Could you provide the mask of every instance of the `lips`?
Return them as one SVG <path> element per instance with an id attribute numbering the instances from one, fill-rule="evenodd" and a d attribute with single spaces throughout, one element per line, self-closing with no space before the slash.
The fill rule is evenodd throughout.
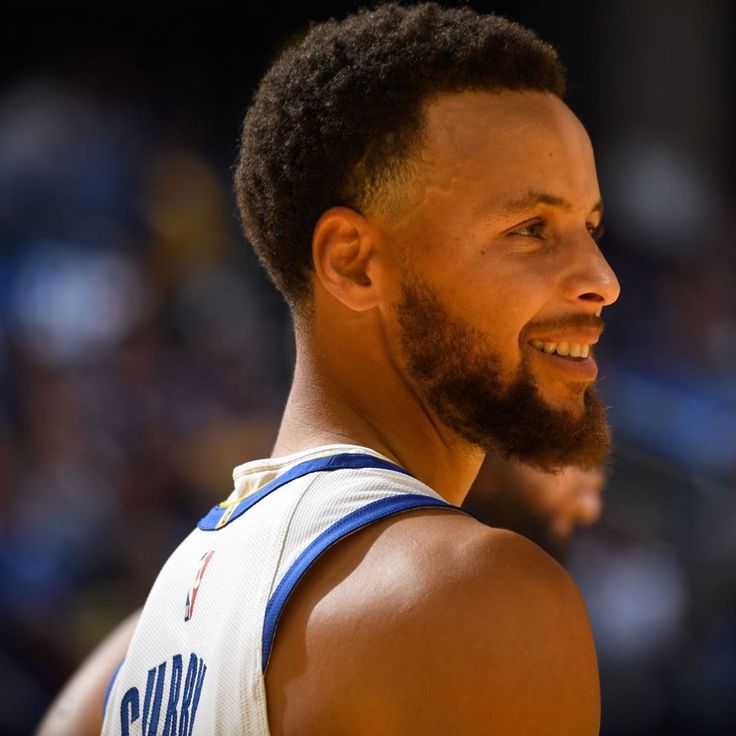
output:
<path id="1" fill-rule="evenodd" d="M 522 335 L 529 349 L 547 366 L 562 371 L 579 380 L 594 381 L 597 376 L 597 365 L 593 355 L 593 346 L 597 344 L 603 331 L 602 321 L 591 322 L 591 315 L 579 315 L 567 320 L 567 324 L 555 326 L 550 324 L 546 330 Z"/>

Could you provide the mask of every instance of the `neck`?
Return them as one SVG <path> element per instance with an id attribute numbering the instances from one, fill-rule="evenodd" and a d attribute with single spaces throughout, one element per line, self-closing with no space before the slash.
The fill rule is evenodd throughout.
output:
<path id="1" fill-rule="evenodd" d="M 483 459 L 483 451 L 459 439 L 433 416 L 406 380 L 380 350 L 370 355 L 360 341 L 336 340 L 334 334 L 320 344 L 319 336 L 297 330 L 297 358 L 293 382 L 272 456 L 286 455 L 323 444 L 346 443 L 368 447 L 388 457 L 434 490 L 449 502 L 460 505 L 478 472 Z"/>

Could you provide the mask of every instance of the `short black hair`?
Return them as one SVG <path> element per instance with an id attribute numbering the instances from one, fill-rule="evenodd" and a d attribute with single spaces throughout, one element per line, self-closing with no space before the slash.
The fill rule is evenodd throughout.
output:
<path id="1" fill-rule="evenodd" d="M 406 7 L 393 2 L 358 12 L 341 21 L 330 20 L 313 26 L 301 42 L 285 51 L 266 72 L 245 115 L 234 184 L 243 230 L 266 270 L 293 309 L 310 296 L 311 244 L 313 229 L 323 212 L 340 204 L 359 209 L 381 184 L 400 170 L 422 131 L 423 103 L 435 94 L 468 90 L 550 92 L 562 98 L 565 91 L 565 72 L 554 49 L 532 31 L 498 15 L 482 15 L 469 8 L 444 8 L 432 2 Z"/>

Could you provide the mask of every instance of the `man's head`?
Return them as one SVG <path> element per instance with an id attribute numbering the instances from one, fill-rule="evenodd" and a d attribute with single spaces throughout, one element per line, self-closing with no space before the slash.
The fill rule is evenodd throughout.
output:
<path id="1" fill-rule="evenodd" d="M 239 160 L 235 176 L 235 189 L 244 230 L 271 278 L 293 308 L 300 308 L 309 298 L 313 269 L 311 246 L 313 229 L 324 212 L 335 205 L 347 205 L 363 213 L 369 205 L 387 201 L 389 193 L 401 198 L 405 176 L 421 146 L 425 101 L 440 93 L 466 89 L 547 91 L 561 97 L 564 93 L 564 71 L 553 49 L 529 30 L 498 16 L 478 14 L 468 8 L 450 9 L 431 3 L 405 7 L 390 2 L 370 11 L 361 11 L 340 22 L 330 21 L 314 26 L 302 41 L 283 53 L 265 74 L 244 119 Z"/>
<path id="2" fill-rule="evenodd" d="M 595 242 L 602 210 L 590 140 L 580 123 L 562 101 L 563 72 L 553 50 L 530 32 L 500 18 L 429 4 L 406 9 L 393 5 L 314 29 L 301 46 L 288 53 L 267 75 L 246 118 L 236 186 L 246 231 L 271 275 L 295 309 L 334 314 L 332 325 L 351 325 L 366 339 L 366 351 L 381 352 L 431 413 L 461 441 L 549 470 L 572 464 L 595 466 L 609 453 L 610 438 L 603 405 L 594 391 L 595 363 L 546 354 L 559 342 L 561 351 L 595 342 L 602 329 L 600 309 L 618 297 L 618 284 Z"/>

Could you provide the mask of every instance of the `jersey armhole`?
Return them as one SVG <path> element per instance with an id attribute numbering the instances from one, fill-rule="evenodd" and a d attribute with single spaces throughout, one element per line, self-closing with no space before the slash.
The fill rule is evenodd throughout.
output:
<path id="1" fill-rule="evenodd" d="M 262 640 L 262 671 L 265 675 L 273 646 L 276 629 L 281 615 L 288 600 L 298 583 L 315 561 L 327 550 L 349 534 L 382 519 L 410 509 L 425 508 L 444 508 L 465 513 L 464 509 L 437 498 L 414 493 L 408 493 L 377 500 L 356 510 L 336 522 L 319 535 L 297 558 L 283 577 L 268 602 L 265 613 Z"/>
<path id="2" fill-rule="evenodd" d="M 112 690 L 117 677 L 125 661 L 125 657 L 120 661 L 120 662 L 115 669 L 106 689 L 104 699 L 103 701 L 102 716 L 104 722 L 104 719 L 107 707 Z"/>

